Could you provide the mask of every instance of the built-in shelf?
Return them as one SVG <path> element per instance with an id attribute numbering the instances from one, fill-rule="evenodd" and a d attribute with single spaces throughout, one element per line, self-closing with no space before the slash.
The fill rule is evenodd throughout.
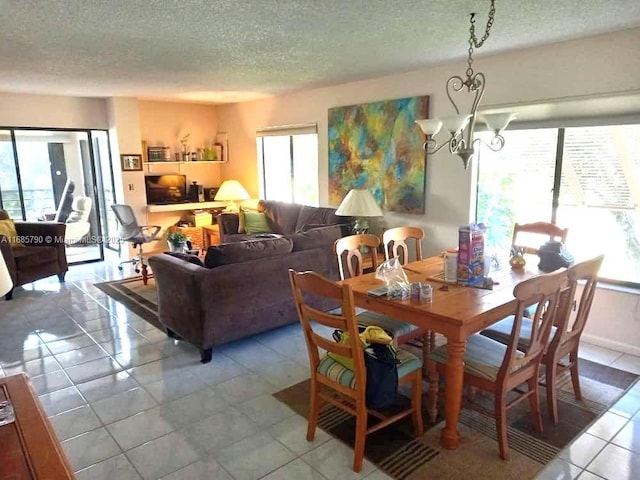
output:
<path id="1" fill-rule="evenodd" d="M 222 163 L 226 163 L 223 161 L 216 161 L 218 160 L 210 161 L 198 160 L 196 161 L 154 161 L 142 162 L 146 165 L 152 165 L 175 164 L 203 164 Z"/>
<path id="2" fill-rule="evenodd" d="M 218 202 L 215 201 L 211 202 L 203 202 L 181 203 L 177 204 L 157 205 L 147 205 L 147 212 L 152 213 L 164 212 L 179 211 L 201 209 L 214 208 L 218 208 L 227 206 L 227 202 Z"/>

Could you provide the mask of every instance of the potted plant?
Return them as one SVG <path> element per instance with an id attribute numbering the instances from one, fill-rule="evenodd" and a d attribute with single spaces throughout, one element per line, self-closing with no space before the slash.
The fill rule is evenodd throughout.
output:
<path id="1" fill-rule="evenodd" d="M 167 239 L 170 251 L 175 252 L 181 252 L 185 250 L 185 246 L 188 239 L 186 235 L 181 232 L 177 231 L 173 231 L 167 235 Z"/>

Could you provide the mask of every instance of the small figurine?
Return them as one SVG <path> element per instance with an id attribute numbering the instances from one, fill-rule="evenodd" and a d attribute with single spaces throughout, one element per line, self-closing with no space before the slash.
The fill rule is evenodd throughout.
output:
<path id="1" fill-rule="evenodd" d="M 512 269 L 523 269 L 526 264 L 526 260 L 524 257 L 524 249 L 521 247 L 513 247 L 511 250 L 511 255 L 509 261 Z"/>

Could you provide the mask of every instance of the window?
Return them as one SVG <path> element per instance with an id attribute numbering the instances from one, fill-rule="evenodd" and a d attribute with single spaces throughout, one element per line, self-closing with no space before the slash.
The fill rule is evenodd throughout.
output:
<path id="1" fill-rule="evenodd" d="M 318 165 L 318 141 L 315 124 L 310 126 L 275 127 L 258 132 L 257 137 L 257 147 L 261 189 L 261 195 L 263 199 L 297 203 L 315 206 L 319 206 Z"/>
<path id="2" fill-rule="evenodd" d="M 492 152 L 486 148 L 481 149 L 478 164 L 478 183 L 476 221 L 488 224 L 487 249 L 496 253 L 509 251 L 513 224 L 537 221 L 554 221 L 560 226 L 569 228 L 567 250 L 579 259 L 602 253 L 606 254 L 600 276 L 614 283 L 631 284 L 640 288 L 640 125 L 610 125 L 587 127 L 546 128 L 504 131 L 506 143 L 502 151 Z"/>

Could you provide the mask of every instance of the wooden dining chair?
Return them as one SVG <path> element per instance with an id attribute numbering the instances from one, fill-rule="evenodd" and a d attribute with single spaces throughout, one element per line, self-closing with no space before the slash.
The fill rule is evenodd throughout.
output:
<path id="1" fill-rule="evenodd" d="M 524 253 L 533 254 L 537 254 L 540 246 L 548 240 L 560 239 L 563 244 L 567 242 L 568 228 L 562 228 L 554 224 L 546 222 L 534 222 L 536 223 L 523 224 L 515 223 L 512 240 L 512 248 L 522 249 Z M 526 244 L 522 241 L 523 236 L 519 234 L 527 234 L 529 242 L 534 234 L 536 238 L 540 238 L 540 243 L 536 245 L 530 243 Z M 543 235 L 546 239 L 542 239 Z"/>
<path id="2" fill-rule="evenodd" d="M 539 391 L 538 378 L 541 361 L 555 316 L 561 290 L 567 283 L 567 270 L 559 270 L 552 273 L 542 275 L 523 281 L 514 288 L 513 294 L 517 300 L 514 318 L 507 346 L 480 334 L 471 335 L 468 339 L 464 359 L 464 384 L 471 388 L 478 388 L 494 394 L 494 411 L 488 411 L 475 402 L 467 401 L 465 405 L 495 418 L 500 453 L 500 457 L 505 460 L 509 460 L 509 452 L 507 434 L 507 410 L 524 399 L 529 399 L 533 422 L 538 431 L 542 431 L 542 423 L 539 404 Z M 429 365 L 429 412 L 433 423 L 437 413 L 438 374 L 447 369 L 447 347 L 443 346 L 436 349 L 431 355 Z M 537 307 L 531 322 L 531 330 L 529 346 L 526 351 L 521 351 L 517 348 L 526 307 L 535 303 Z M 525 390 L 517 389 L 525 383 L 529 387 Z"/>
<path id="3" fill-rule="evenodd" d="M 335 242 L 334 247 L 339 267 L 340 275 L 342 280 L 360 275 L 364 272 L 363 263 L 362 247 L 366 247 L 371 258 L 374 271 L 377 266 L 377 249 L 380 243 L 379 237 L 369 234 L 358 234 L 340 238 Z M 427 359 L 430 352 L 429 343 L 422 341 L 428 331 L 411 324 L 377 313 L 364 310 L 357 314 L 357 324 L 365 326 L 378 326 L 389 332 L 394 339 L 396 344 L 400 345 L 416 339 L 421 339 L 423 353 L 423 358 Z"/>
<path id="4" fill-rule="evenodd" d="M 386 261 L 392 258 L 399 258 L 403 266 L 410 262 L 410 251 L 407 241 L 411 239 L 414 243 L 415 257 L 416 260 L 422 260 L 422 241 L 424 237 L 424 232 L 421 227 L 404 226 L 402 227 L 397 227 L 386 230 L 383 234 L 383 242 Z M 422 347 L 426 360 L 429 354 L 435 347 L 435 343 L 436 337 L 435 332 L 425 330 L 422 339 Z M 425 360 L 425 369 L 428 362 Z"/>
<path id="5" fill-rule="evenodd" d="M 334 244 L 334 250 L 337 256 L 340 275 L 342 280 L 363 274 L 365 266 L 365 262 L 363 254 L 364 249 L 367 249 L 366 253 L 371 260 L 371 267 L 374 271 L 378 265 L 378 248 L 380 244 L 380 240 L 378 236 L 370 234 L 357 234 L 340 238 Z"/>
<path id="6" fill-rule="evenodd" d="M 422 260 L 422 241 L 424 237 L 424 231 L 418 227 L 405 226 L 401 227 L 397 227 L 386 230 L 383 234 L 383 242 L 386 260 L 393 258 L 399 257 L 402 264 L 406 265 L 410 260 L 407 240 L 412 239 L 414 242 L 416 260 Z"/>
<path id="7" fill-rule="evenodd" d="M 352 288 L 347 284 L 341 286 L 314 272 L 296 272 L 290 269 L 289 273 L 297 310 L 304 334 L 310 361 L 311 381 L 307 441 L 313 441 L 321 407 L 325 402 L 356 416 L 353 471 L 358 472 L 362 469 L 366 436 L 408 416 L 412 417 L 413 429 L 416 437 L 423 435 L 423 425 L 421 408 L 422 386 L 421 359 L 404 350 L 398 350 L 398 368 L 399 385 L 412 384 L 411 406 L 387 416 L 378 411 L 366 408 L 366 373 L 363 348 L 359 339 Z M 332 298 L 338 300 L 341 305 L 340 314 L 329 313 L 313 308 L 304 301 L 309 296 Z M 348 334 L 348 342 L 339 344 L 319 333 L 321 326 L 330 329 L 339 329 Z M 321 355 L 321 349 L 352 360 L 354 369 L 350 369 L 327 354 Z M 369 415 L 379 420 L 369 425 Z"/>
<path id="8" fill-rule="evenodd" d="M 588 318 L 597 286 L 598 280 L 597 276 L 604 257 L 602 255 L 576 264 L 567 269 L 568 285 L 562 292 L 555 322 L 550 335 L 551 339 L 542 359 L 542 363 L 545 367 L 544 379 L 540 384 L 546 387 L 548 411 L 554 424 L 558 424 L 557 389 L 556 381 L 559 375 L 569 369 L 575 395 L 578 400 L 582 398 L 579 380 L 578 355 L 580 339 Z M 512 328 L 513 317 L 503 320 L 480 333 L 505 344 L 509 342 L 509 334 Z M 525 318 L 522 323 L 522 330 L 518 348 L 525 351 L 530 343 L 531 321 Z M 582 291 L 577 302 L 578 283 L 582 283 Z M 575 318 L 572 313 L 577 307 Z"/>

